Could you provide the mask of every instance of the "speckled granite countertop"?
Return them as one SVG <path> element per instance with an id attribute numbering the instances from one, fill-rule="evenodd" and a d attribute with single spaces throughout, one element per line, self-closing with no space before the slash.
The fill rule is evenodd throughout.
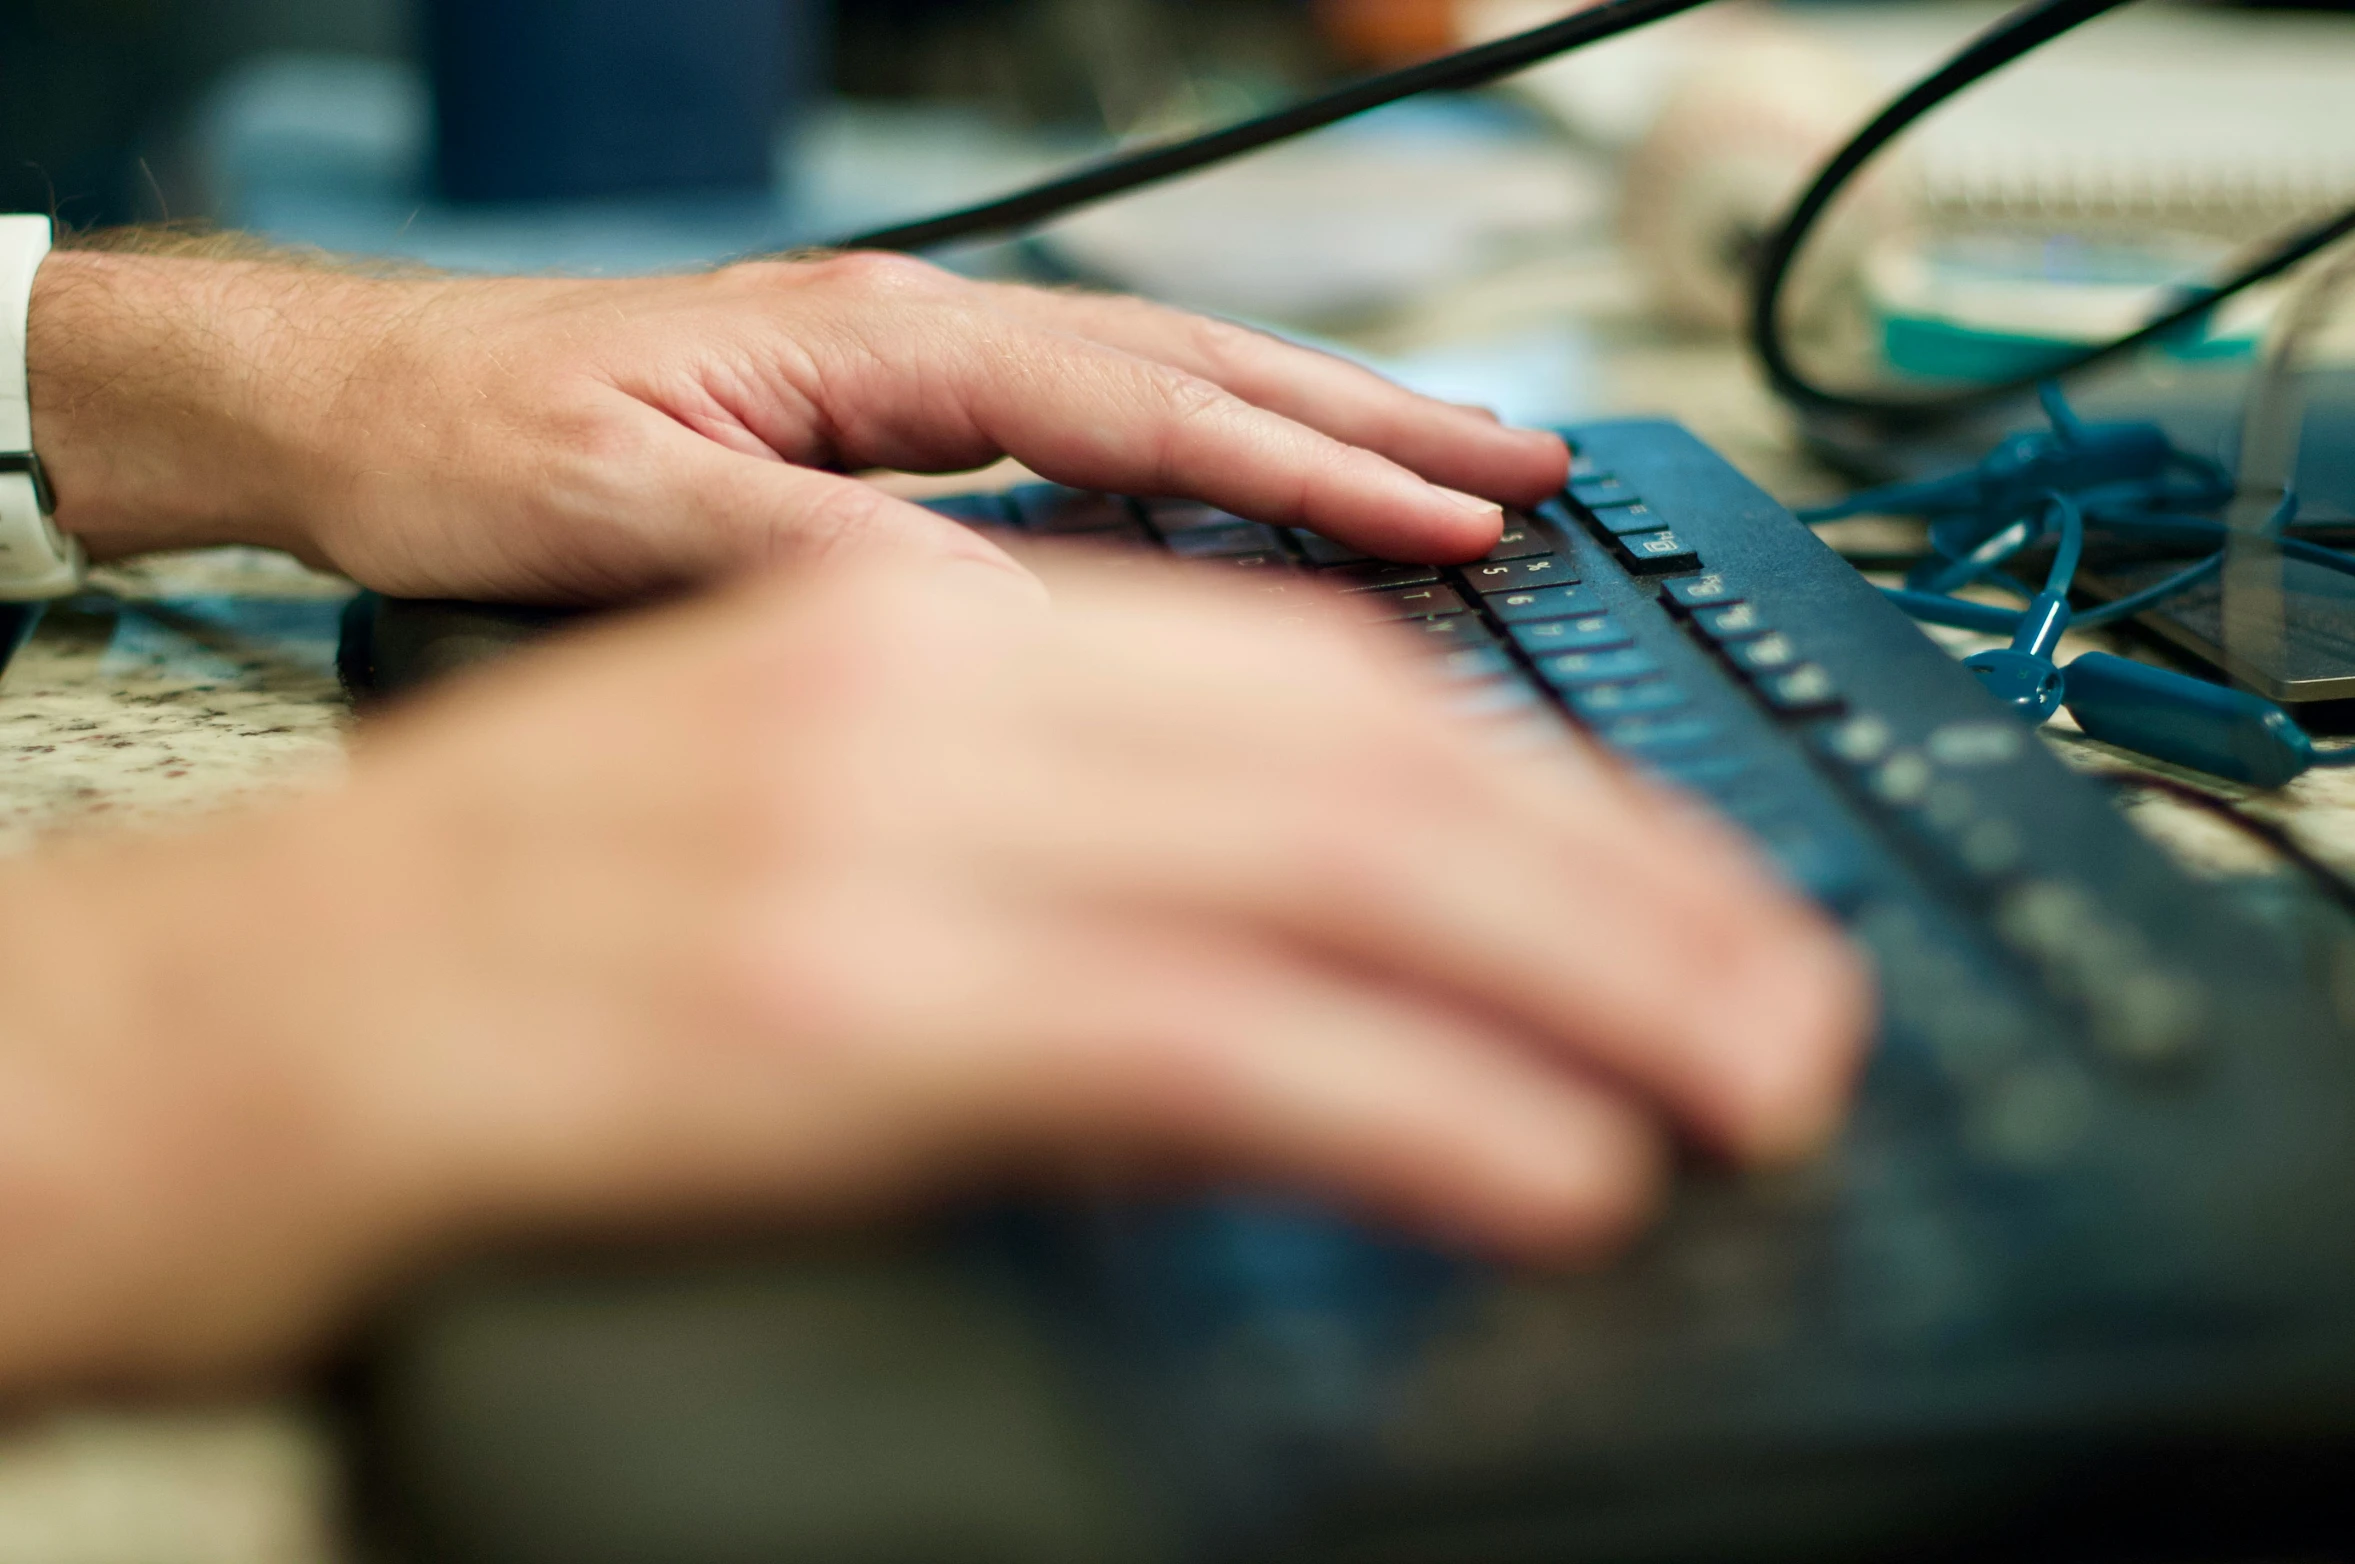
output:
<path id="1" fill-rule="evenodd" d="M 53 607 L 0 679 L 0 853 L 28 850 L 53 833 L 160 823 L 276 790 L 308 785 L 338 770 L 351 717 L 334 675 L 338 615 L 352 588 L 273 554 L 236 550 L 165 558 L 100 573 L 92 593 Z M 288 1402 L 168 1411 L 59 1410 L 0 1423 L 0 1564 L 338 1564 L 333 1467 L 328 1445 L 306 1407 Z"/>
<path id="2" fill-rule="evenodd" d="M 338 765 L 350 716 L 335 677 L 337 621 L 351 585 L 306 571 L 283 556 L 247 549 L 163 558 L 99 574 L 94 591 L 51 608 L 0 680 L 0 851 L 19 851 L 51 833 L 110 824 L 150 823 L 330 773 Z"/>

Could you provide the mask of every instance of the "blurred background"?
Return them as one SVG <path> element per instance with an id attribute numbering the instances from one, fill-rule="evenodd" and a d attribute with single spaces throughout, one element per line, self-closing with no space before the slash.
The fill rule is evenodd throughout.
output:
<path id="1" fill-rule="evenodd" d="M 614 273 L 687 266 L 811 241 L 983 195 L 1127 140 L 1201 128 L 1343 78 L 1561 15 L 1562 0 L 438 0 L 9 0 L 0 10 L 0 206 L 53 210 L 74 225 L 192 219 L 254 229 L 284 241 L 463 268 Z M 1111 284 L 1349 344 L 1449 393 L 1479 394 L 1524 417 L 1568 417 L 1596 406 L 1595 357 L 1624 328 L 1701 341 L 1731 332 L 1749 252 L 1809 169 L 1893 89 L 2002 9 L 1983 0 L 1729 0 L 1484 94 L 1407 104 L 1248 163 L 1073 219 L 1029 241 L 948 256 L 973 272 Z M 1855 196 L 1819 246 L 1796 302 L 1814 349 L 1886 378 L 1961 376 L 2017 367 L 2137 314 L 2164 286 L 2305 213 L 2355 198 L 2355 11 L 2342 1 L 2280 8 L 2148 3 L 2084 30 L 1944 114 Z M 2261 297 L 2173 348 L 2172 368 L 2247 358 L 2271 306 Z"/>

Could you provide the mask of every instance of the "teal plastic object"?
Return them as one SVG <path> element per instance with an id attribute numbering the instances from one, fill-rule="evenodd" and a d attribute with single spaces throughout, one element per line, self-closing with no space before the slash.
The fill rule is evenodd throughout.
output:
<path id="1" fill-rule="evenodd" d="M 2283 786 L 2316 764 L 2312 739 L 2283 709 L 2260 697 L 2154 666 L 2096 652 L 2083 654 L 2066 667 L 2064 703 L 2086 734 L 2107 743 L 2210 774 L 2264 788 Z"/>

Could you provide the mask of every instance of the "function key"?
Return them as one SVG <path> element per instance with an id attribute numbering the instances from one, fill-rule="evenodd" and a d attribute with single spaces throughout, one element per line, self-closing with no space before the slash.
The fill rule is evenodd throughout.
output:
<path id="1" fill-rule="evenodd" d="M 1641 500 L 1631 486 L 1616 475 L 1597 475 L 1581 478 L 1574 477 L 1570 485 L 1571 496 L 1591 511 L 1640 504 Z"/>
<path id="2" fill-rule="evenodd" d="M 1292 536 L 1310 565 L 1321 567 L 1369 562 L 1373 557 L 1349 545 L 1300 529 L 1293 529 Z"/>
<path id="3" fill-rule="evenodd" d="M 1012 507 L 1003 494 L 969 494 L 921 501 L 922 507 L 962 525 L 981 530 L 1013 528 L 1018 524 Z"/>
<path id="4" fill-rule="evenodd" d="M 1534 523 L 1524 518 L 1509 517 L 1497 545 L 1484 556 L 1485 562 L 1500 563 L 1555 553 L 1555 541 Z"/>
<path id="5" fill-rule="evenodd" d="M 1180 557 L 1207 560 L 1257 554 L 1282 554 L 1284 550 L 1275 530 L 1262 524 L 1231 519 L 1222 523 L 1164 531 L 1164 538 L 1169 549 Z"/>
<path id="6" fill-rule="evenodd" d="M 1713 572 L 1666 583 L 1667 594 L 1677 606 L 1690 610 L 1697 610 L 1711 605 L 1728 604 L 1742 601 L 1745 594 L 1737 588 L 1721 573 Z"/>
<path id="7" fill-rule="evenodd" d="M 1463 566 L 1463 575 L 1475 591 L 1485 595 L 1560 584 L 1574 584 L 1580 579 L 1570 560 L 1563 556 L 1549 555 L 1509 561 Z"/>
<path id="8" fill-rule="evenodd" d="M 1814 663 L 1802 663 L 1785 671 L 1758 680 L 1759 692 L 1774 710 L 1785 716 L 1803 716 L 1829 713 L 1841 709 L 1843 699 L 1835 682 L 1825 669 Z"/>
<path id="9" fill-rule="evenodd" d="M 1773 628 L 1755 604 L 1739 603 L 1721 607 L 1705 609 L 1694 615 L 1694 622 L 1704 635 L 1717 642 L 1738 641 L 1769 634 Z"/>
<path id="10" fill-rule="evenodd" d="M 1369 562 L 1335 567 L 1322 571 L 1319 578 L 1340 590 L 1352 592 L 1436 583 L 1441 580 L 1441 570 L 1431 566 L 1378 562 Z"/>
<path id="11" fill-rule="evenodd" d="M 1557 585 L 1538 589 L 1496 591 L 1483 596 L 1483 603 L 1500 621 L 1511 624 L 1568 617 L 1599 611 L 1602 606 L 1589 589 L 1578 585 Z"/>
<path id="12" fill-rule="evenodd" d="M 1495 645 L 1496 637 L 1478 618 L 1466 612 L 1439 618 L 1417 619 L 1404 622 L 1400 628 L 1434 650 Z"/>
<path id="13" fill-rule="evenodd" d="M 1675 531 L 1659 530 L 1621 537 L 1616 540 L 1627 561 L 1630 570 L 1639 574 L 1666 574 L 1697 570 L 1701 563 L 1698 555 Z"/>
<path id="14" fill-rule="evenodd" d="M 1077 490 L 1053 484 L 1034 484 L 1012 490 L 1011 498 L 1023 525 L 1030 532 L 1048 536 L 1072 536 L 1118 534 L 1141 538 L 1145 530 L 1127 501 L 1109 495 Z"/>
<path id="15" fill-rule="evenodd" d="M 1626 682 L 1647 678 L 1661 673 L 1660 665 L 1647 653 L 1633 648 L 1592 652 L 1574 652 L 1545 657 L 1538 664 L 1539 671 L 1549 684 L 1563 688 L 1594 684 Z"/>
<path id="16" fill-rule="evenodd" d="M 1583 454 L 1573 442 L 1570 480 L 1576 481 L 1610 476 L 1591 455 Z"/>
<path id="17" fill-rule="evenodd" d="M 1664 680 L 1652 680 L 1573 687 L 1566 695 L 1573 710 L 1590 723 L 1601 724 L 1620 718 L 1678 710 L 1689 704 L 1689 697 L 1682 689 Z"/>
<path id="18" fill-rule="evenodd" d="M 1787 637 L 1779 633 L 1769 633 L 1753 639 L 1734 641 L 1724 647 L 1726 655 L 1743 671 L 1754 676 L 1779 673 L 1798 666 L 1802 660 L 1799 651 Z"/>
<path id="19" fill-rule="evenodd" d="M 1633 645 L 1633 637 L 1621 623 L 1609 614 L 1599 613 L 1578 618 L 1513 624 L 1510 628 L 1514 642 L 1533 654 L 1573 651 L 1611 650 Z"/>
<path id="20" fill-rule="evenodd" d="M 1456 592 L 1442 585 L 1428 585 L 1362 592 L 1353 596 L 1350 601 L 1376 620 L 1397 620 L 1463 614 L 1468 607 Z"/>

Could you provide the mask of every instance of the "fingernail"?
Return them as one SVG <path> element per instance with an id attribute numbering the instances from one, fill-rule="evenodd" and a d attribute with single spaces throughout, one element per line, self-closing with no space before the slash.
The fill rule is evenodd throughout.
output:
<path id="1" fill-rule="evenodd" d="M 1484 519 L 1494 518 L 1501 525 L 1503 512 L 1501 506 L 1494 502 L 1459 491 L 1435 485 L 1437 492 L 1446 497 L 1464 514 Z"/>

